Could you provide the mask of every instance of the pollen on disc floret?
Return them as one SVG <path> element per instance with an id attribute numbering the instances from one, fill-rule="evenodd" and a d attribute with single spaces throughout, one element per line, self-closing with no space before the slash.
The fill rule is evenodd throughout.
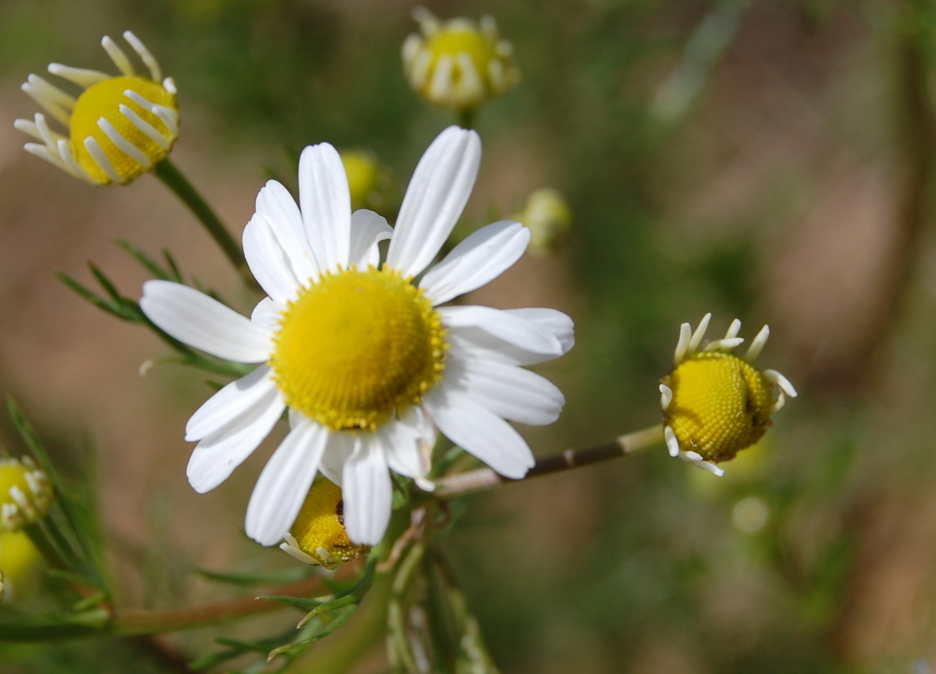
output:
<path id="1" fill-rule="evenodd" d="M 178 136 L 179 118 L 174 80 L 164 77 L 160 65 L 142 42 L 131 31 L 124 31 L 123 36 L 142 64 L 144 72 L 138 72 L 125 51 L 110 37 L 104 36 L 101 44 L 120 74 L 115 76 L 104 72 L 51 63 L 48 71 L 82 90 L 76 96 L 36 75 L 30 74 L 21 88 L 68 132 L 64 134 L 52 129 L 43 113 L 36 113 L 33 120 L 17 119 L 14 126 L 39 142 L 26 143 L 25 149 L 70 174 L 93 184 L 128 183 L 166 157 Z"/>
<path id="2" fill-rule="evenodd" d="M 374 430 L 393 415 L 421 401 L 422 397 L 439 379 L 444 369 L 446 347 L 441 319 L 421 290 L 394 270 L 370 268 L 362 272 L 353 267 L 322 275 L 316 282 L 301 291 L 282 314 L 279 328 L 274 337 L 275 347 L 270 362 L 275 379 L 289 406 L 333 430 Z"/>
<path id="3" fill-rule="evenodd" d="M 797 393 L 788 379 L 775 370 L 759 370 L 752 364 L 765 346 L 770 330 L 765 325 L 751 343 L 743 357 L 732 353 L 745 341 L 738 336 L 741 324 L 737 319 L 732 322 L 723 338 L 702 344 L 712 315 L 707 314 L 694 331 L 688 323 L 682 324 L 675 354 L 673 371 L 663 378 L 659 387 L 664 421 L 664 437 L 669 453 L 718 475 L 724 472 L 717 464 L 731 459 L 740 451 L 756 443 L 771 425 L 771 416 L 782 407 L 787 397 L 796 397 Z"/>

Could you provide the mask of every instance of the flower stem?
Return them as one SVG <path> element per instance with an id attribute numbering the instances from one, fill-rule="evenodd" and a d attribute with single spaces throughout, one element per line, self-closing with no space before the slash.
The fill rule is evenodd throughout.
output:
<path id="1" fill-rule="evenodd" d="M 487 489 L 502 483 L 512 483 L 538 476 L 562 471 L 632 454 L 663 442 L 663 425 L 654 426 L 619 436 L 614 441 L 588 448 L 566 450 L 556 455 L 538 460 L 531 470 L 520 480 L 514 480 L 502 477 L 490 468 L 485 468 L 459 473 L 445 477 L 437 481 L 434 495 L 441 498 L 450 498 L 472 492 Z"/>
<path id="2" fill-rule="evenodd" d="M 238 272 L 252 288 L 257 286 L 249 272 L 243 252 L 239 244 L 227 230 L 215 212 L 185 176 L 167 157 L 156 164 L 153 172 L 192 212 Z"/>
<path id="3" fill-rule="evenodd" d="M 122 636 L 135 636 L 180 631 L 224 622 L 257 614 L 279 610 L 288 607 L 284 603 L 257 599 L 252 596 L 248 597 L 191 607 L 186 609 L 162 611 L 136 610 L 116 611 L 111 622 L 111 631 Z M 322 576 L 318 575 L 272 589 L 268 594 L 277 595 L 302 596 L 321 590 L 325 587 Z"/>
<path id="4" fill-rule="evenodd" d="M 473 129 L 476 120 L 477 112 L 477 107 L 468 107 L 466 108 L 462 108 L 457 111 L 457 125 L 465 129 Z"/>

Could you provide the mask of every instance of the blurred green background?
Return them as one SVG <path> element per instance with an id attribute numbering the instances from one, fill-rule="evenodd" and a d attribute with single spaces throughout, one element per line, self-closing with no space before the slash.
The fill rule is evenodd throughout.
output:
<path id="1" fill-rule="evenodd" d="M 552 306 L 576 319 L 578 342 L 572 354 L 539 369 L 562 386 L 569 404 L 556 427 L 522 430 L 540 455 L 595 443 L 659 421 L 658 379 L 667 373 L 680 323 L 713 311 L 716 332 L 738 315 L 748 339 L 767 321 L 773 334 L 760 363 L 784 372 L 800 389 L 762 443 L 721 481 L 655 451 L 478 495 L 445 545 L 490 647 L 504 673 L 654 673 L 849 672 L 926 674 L 936 662 L 936 506 L 933 408 L 936 286 L 932 199 L 936 8 L 930 1 L 774 0 L 591 0 L 579 2 L 426 3 L 439 17 L 494 15 L 513 47 L 524 78 L 518 89 L 484 107 L 477 122 L 486 154 L 465 221 L 470 227 L 518 211 L 532 189 L 553 185 L 568 195 L 576 223 L 567 245 L 552 257 L 529 257 L 469 301 L 500 306 Z M 86 279 L 85 260 L 95 259 L 134 297 L 144 277 L 111 242 L 124 237 L 151 251 L 170 246 L 186 270 L 227 290 L 241 310 L 251 303 L 192 218 L 148 175 L 126 188 L 92 189 L 25 154 L 11 122 L 36 108 L 17 88 L 28 72 L 42 73 L 49 61 L 109 70 L 99 37 L 132 28 L 177 81 L 184 126 L 173 156 L 237 232 L 252 212 L 255 192 L 269 174 L 292 176 L 298 148 L 317 141 L 370 149 L 392 169 L 401 189 L 428 141 L 453 118 L 424 104 L 405 84 L 398 54 L 404 37 L 415 29 L 409 2 L 181 0 L 166 2 L 3 0 L 0 13 L 0 218 L 0 380 L 56 442 L 58 460 L 81 476 L 84 437 L 93 436 L 114 565 L 128 605 L 172 607 L 218 596 L 219 589 L 191 579 L 190 568 L 267 568 L 289 564 L 280 552 L 256 549 L 241 534 L 244 506 L 268 448 L 209 496 L 196 496 L 185 482 L 184 420 L 209 391 L 193 373 L 168 365 L 139 376 L 139 364 L 164 353 L 154 338 L 82 304 L 51 276 L 58 270 Z M 0 646 L 0 672 L 174 672 L 172 663 L 148 662 L 145 643 Z M 311 653 L 294 671 L 386 671 L 376 622 L 366 612 Z M 213 635 L 250 634 L 250 624 L 168 639 L 179 653 L 205 652 Z"/>

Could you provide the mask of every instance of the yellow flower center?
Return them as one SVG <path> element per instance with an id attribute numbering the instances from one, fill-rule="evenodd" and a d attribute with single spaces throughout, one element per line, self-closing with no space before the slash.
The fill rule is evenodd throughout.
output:
<path id="1" fill-rule="evenodd" d="M 695 451 L 708 461 L 717 462 L 732 459 L 737 452 L 753 444 L 762 437 L 769 425 L 774 403 L 773 386 L 762 374 L 741 358 L 722 352 L 700 352 L 686 358 L 663 382 L 672 389 L 673 397 L 664 414 L 665 424 L 672 428 L 683 451 Z"/>
<path id="2" fill-rule="evenodd" d="M 428 39 L 426 47 L 433 57 L 429 69 L 434 69 L 440 58 L 444 56 L 449 56 L 456 60 L 458 54 L 464 53 L 469 56 L 479 76 L 484 80 L 488 71 L 489 63 L 497 57 L 493 44 L 478 31 L 466 26 L 454 28 L 444 28 Z M 460 72 L 457 68 L 453 73 L 453 77 L 455 85 Z"/>
<path id="3" fill-rule="evenodd" d="M 97 182 L 103 184 L 111 181 L 86 148 L 84 142 L 87 137 L 94 137 L 123 184 L 130 181 L 150 167 L 119 147 L 99 126 L 99 121 L 102 117 L 113 126 L 117 133 L 137 149 L 152 164 L 164 158 L 171 148 L 171 141 L 168 148 L 156 142 L 120 112 L 119 106 L 124 105 L 164 137 L 174 140 L 176 136 L 156 114 L 138 104 L 124 93 L 128 88 L 152 103 L 176 110 L 175 97 L 162 86 L 149 80 L 134 76 L 121 76 L 107 79 L 90 86 L 79 96 L 70 120 L 70 138 L 72 152 L 79 166 Z"/>
<path id="4" fill-rule="evenodd" d="M 300 549 L 324 566 L 333 566 L 356 558 L 366 547 L 353 544 L 349 538 L 343 524 L 343 506 L 341 489 L 327 480 L 318 480 L 313 485 L 291 529 L 291 533 Z"/>
<path id="5" fill-rule="evenodd" d="M 445 340 L 440 318 L 420 290 L 392 269 L 359 271 L 352 267 L 334 274 L 326 274 L 300 294 L 283 313 L 271 360 L 274 376 L 289 406 L 334 430 L 374 430 L 396 412 L 420 401 L 423 394 L 439 379 L 444 368 Z"/>
<path id="6" fill-rule="evenodd" d="M 0 533 L 0 601 L 18 599 L 29 593 L 37 583 L 42 565 L 42 557 L 26 533 L 20 531 Z"/>

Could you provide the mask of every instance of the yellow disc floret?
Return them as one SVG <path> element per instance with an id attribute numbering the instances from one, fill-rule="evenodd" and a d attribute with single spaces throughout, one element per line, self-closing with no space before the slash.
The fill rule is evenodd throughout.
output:
<path id="1" fill-rule="evenodd" d="M 275 379 L 289 406 L 334 430 L 374 430 L 395 413 L 419 402 L 422 396 L 440 377 L 444 368 L 445 342 L 440 317 L 419 289 L 398 273 L 390 269 L 359 271 L 353 267 L 333 274 L 326 274 L 300 294 L 283 313 L 279 329 L 275 336 L 275 351 L 270 361 Z"/>
<path id="2" fill-rule="evenodd" d="M 123 76 L 105 79 L 87 88 L 78 98 L 70 122 L 70 140 L 72 153 L 81 169 L 100 184 L 111 182 L 112 178 L 101 168 L 99 159 L 92 155 L 86 145 L 86 138 L 94 138 L 121 183 L 128 183 L 167 155 L 176 136 L 176 130 L 167 126 L 166 122 L 153 112 L 153 105 L 177 112 L 175 96 L 160 84 L 137 76 Z M 157 133 L 144 133 L 147 124 Z M 145 124 L 130 121 L 135 116 Z M 127 95 L 126 91 L 133 91 L 137 96 Z M 131 110 L 129 117 L 122 108 Z"/>
<path id="3" fill-rule="evenodd" d="M 331 567 L 354 559 L 368 548 L 353 544 L 348 536 L 343 523 L 343 505 L 341 488 L 322 478 L 314 483 L 291 529 L 292 544 L 316 563 L 326 567 Z"/>
<path id="4" fill-rule="evenodd" d="M 44 472 L 39 469 L 28 456 L 21 459 L 7 458 L 0 459 L 0 531 L 13 531 L 38 520 L 47 512 L 52 499 L 52 488 Z"/>
<path id="5" fill-rule="evenodd" d="M 774 385 L 746 361 L 731 354 L 717 351 L 703 351 L 686 357 L 663 382 L 672 390 L 672 400 L 664 412 L 665 424 L 673 430 L 681 448 L 685 451 L 694 451 L 707 461 L 718 462 L 729 460 L 739 451 L 753 444 L 762 437 L 770 424 L 770 417 L 775 405 Z"/>

